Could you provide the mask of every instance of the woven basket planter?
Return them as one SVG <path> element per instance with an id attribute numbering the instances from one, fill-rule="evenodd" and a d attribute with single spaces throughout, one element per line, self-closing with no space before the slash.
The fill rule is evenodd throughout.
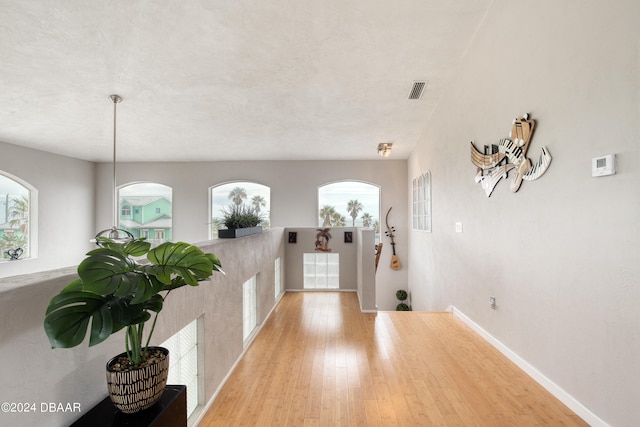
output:
<path id="1" fill-rule="evenodd" d="M 114 406 L 122 412 L 128 414 L 140 412 L 150 407 L 158 401 L 163 394 L 167 380 L 169 365 L 169 351 L 162 347 L 149 347 L 150 353 L 158 349 L 165 355 L 164 359 L 151 364 L 130 370 L 120 371 L 113 371 L 113 367 L 121 357 L 125 357 L 127 353 L 122 353 L 110 360 L 107 364 L 106 376 L 109 394 Z"/>

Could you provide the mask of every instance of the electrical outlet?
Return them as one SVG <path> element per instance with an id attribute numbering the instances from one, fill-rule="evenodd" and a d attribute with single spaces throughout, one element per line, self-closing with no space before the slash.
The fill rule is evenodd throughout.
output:
<path id="1" fill-rule="evenodd" d="M 489 297 L 489 302 L 490 308 L 496 310 L 496 298 L 492 296 Z"/>
<path id="2" fill-rule="evenodd" d="M 456 233 L 462 233 L 463 231 L 463 226 L 462 222 L 456 222 L 455 225 L 455 229 Z"/>

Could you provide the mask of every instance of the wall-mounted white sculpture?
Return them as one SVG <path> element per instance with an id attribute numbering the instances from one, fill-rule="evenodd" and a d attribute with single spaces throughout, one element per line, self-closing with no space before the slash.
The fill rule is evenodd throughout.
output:
<path id="1" fill-rule="evenodd" d="M 501 139 L 498 145 L 484 146 L 484 153 L 479 151 L 471 141 L 471 162 L 477 166 L 476 183 L 480 183 L 488 198 L 501 178 L 507 178 L 510 171 L 514 170 L 516 174 L 509 185 L 512 192 L 518 192 L 523 180 L 531 181 L 540 177 L 547 169 L 551 161 L 551 156 L 546 148 L 542 146 L 542 153 L 538 161 L 534 166 L 526 156 L 535 126 L 535 121 L 529 118 L 528 113 L 514 120 L 511 131 L 508 138 Z"/>

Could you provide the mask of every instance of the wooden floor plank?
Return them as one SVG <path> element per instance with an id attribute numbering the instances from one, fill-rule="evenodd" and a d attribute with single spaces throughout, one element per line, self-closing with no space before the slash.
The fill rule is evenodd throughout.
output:
<path id="1" fill-rule="evenodd" d="M 231 426 L 487 426 L 541 425 L 586 426 L 584 422 L 468 327 L 448 313 L 393 312 L 361 313 L 355 293 L 332 292 L 298 293 L 285 294 L 199 424 L 200 427 Z"/>

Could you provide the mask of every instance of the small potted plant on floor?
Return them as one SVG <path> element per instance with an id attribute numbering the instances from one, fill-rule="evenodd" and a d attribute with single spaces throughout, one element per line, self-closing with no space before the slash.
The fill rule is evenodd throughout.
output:
<path id="1" fill-rule="evenodd" d="M 109 392 L 114 405 L 124 413 L 134 413 L 149 408 L 161 397 L 166 384 L 169 362 L 167 349 L 149 346 L 157 318 L 169 293 L 185 285 L 195 286 L 211 277 L 214 271 L 222 272 L 220 262 L 214 254 L 204 252 L 197 247 L 183 242 L 166 242 L 152 249 L 150 243 L 138 238 L 122 244 L 107 238 L 99 237 L 100 248 L 90 251 L 78 267 L 78 278 L 52 298 L 47 308 L 43 327 L 53 348 L 69 348 L 82 344 L 89 329 L 89 347 L 99 344 L 118 331 L 125 329 L 125 351 L 107 363 L 107 380 Z M 134 257 L 146 256 L 148 263 L 139 263 Z M 144 340 L 145 325 L 153 319 L 151 325 Z"/>
<path id="2" fill-rule="evenodd" d="M 241 204 L 239 205 L 231 205 L 227 208 L 223 210 L 223 222 L 227 229 L 218 230 L 218 238 L 234 238 L 262 232 L 262 227 L 259 225 L 263 219 L 261 215 L 254 207 Z"/>
<path id="3" fill-rule="evenodd" d="M 396 297 L 400 302 L 396 307 L 396 311 L 410 311 L 411 309 L 409 305 L 404 302 L 408 297 L 408 293 L 404 290 L 398 290 L 396 293 Z"/>

